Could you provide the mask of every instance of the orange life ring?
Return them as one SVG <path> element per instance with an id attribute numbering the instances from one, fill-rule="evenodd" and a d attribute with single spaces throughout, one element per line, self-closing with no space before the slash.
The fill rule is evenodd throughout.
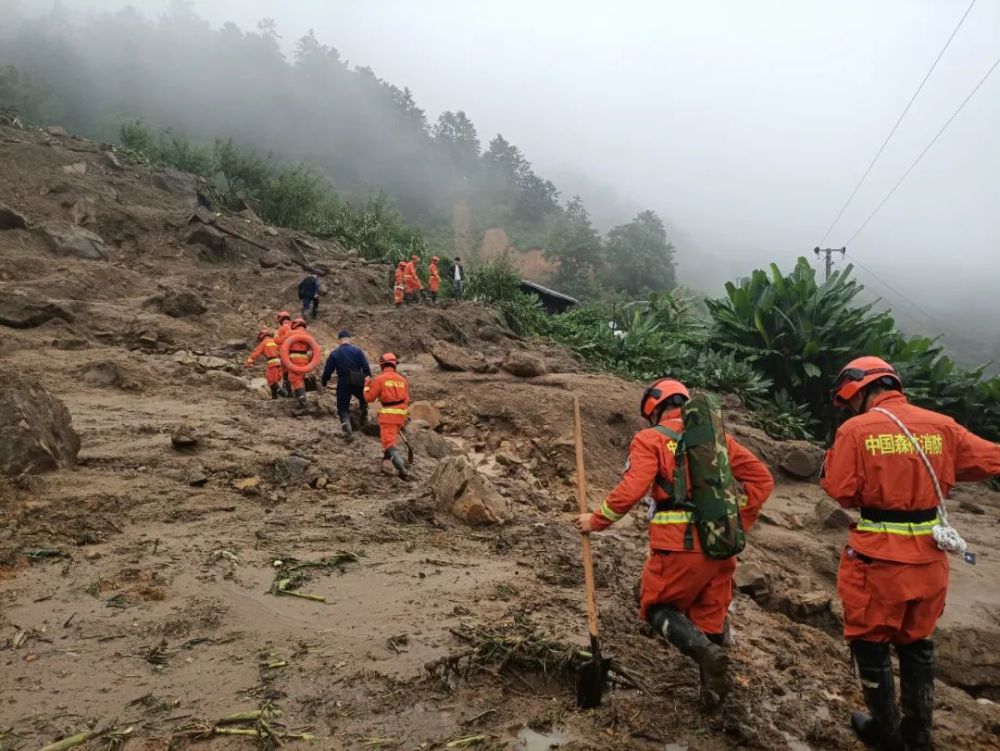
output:
<path id="1" fill-rule="evenodd" d="M 281 344 L 280 353 L 280 358 L 283 366 L 286 370 L 297 374 L 304 375 L 317 368 L 320 363 L 322 355 L 320 347 L 312 335 L 305 331 L 294 331 L 288 335 Z M 290 345 L 296 342 L 306 342 L 310 348 L 310 358 L 308 362 L 303 364 L 295 363 L 290 360 Z"/>

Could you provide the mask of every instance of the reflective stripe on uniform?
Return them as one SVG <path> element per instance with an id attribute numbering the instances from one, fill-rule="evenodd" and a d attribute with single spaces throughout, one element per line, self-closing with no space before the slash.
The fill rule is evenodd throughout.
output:
<path id="1" fill-rule="evenodd" d="M 600 515 L 612 522 L 615 522 L 621 519 L 623 515 L 616 512 L 608 506 L 607 502 L 603 502 L 598 512 Z"/>
<path id="2" fill-rule="evenodd" d="M 386 414 L 393 414 L 404 415 L 404 416 L 408 414 L 406 409 L 388 408 L 382 408 L 379 413 Z"/>
<path id="3" fill-rule="evenodd" d="M 926 522 L 910 523 L 876 522 L 862 518 L 858 523 L 856 529 L 860 532 L 881 533 L 908 536 L 921 536 L 932 535 L 934 526 L 941 523 L 936 516 L 934 519 Z"/>
<path id="4" fill-rule="evenodd" d="M 664 511 L 656 512 L 650 521 L 653 524 L 687 524 L 691 522 L 692 518 L 691 512 L 679 510 L 673 511 Z"/>
<path id="5" fill-rule="evenodd" d="M 311 357 L 305 353 L 299 353 L 289 353 L 289 359 L 294 360 L 304 360 L 308 361 Z"/>
<path id="6" fill-rule="evenodd" d="M 268 365 L 276 365 L 281 363 L 281 362 L 280 358 L 270 358 L 266 361 Z"/>

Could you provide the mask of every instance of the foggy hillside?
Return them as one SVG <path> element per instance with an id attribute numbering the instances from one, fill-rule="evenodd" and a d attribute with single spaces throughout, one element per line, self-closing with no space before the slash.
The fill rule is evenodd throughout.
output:
<path id="1" fill-rule="evenodd" d="M 284 161 L 304 160 L 323 171 L 341 194 L 357 201 L 382 190 L 435 247 L 454 253 L 452 214 L 459 199 L 469 208 L 474 239 L 498 225 L 518 248 L 540 247 L 586 269 L 596 257 L 594 237 L 652 208 L 660 215 L 668 242 L 677 249 L 678 282 L 716 296 L 722 283 L 778 260 L 785 268 L 814 245 L 961 9 L 951 3 L 902 16 L 888 7 L 866 21 L 852 4 L 839 14 L 767 6 L 751 13 L 729 4 L 724 14 L 626 4 L 595 28 L 589 10 L 534 9 L 530 30 L 517 21 L 528 11 L 515 4 L 506 14 L 441 2 L 420 5 L 346 3 L 330 9 L 307 2 L 278 11 L 266 3 L 142 2 L 121 11 L 119 0 L 87 0 L 70 6 L 20 0 L 8 11 L 0 35 L 0 65 L 13 64 L 33 77 L 33 116 L 103 140 L 118 140 L 119 125 L 130 118 L 208 144 L 225 137 Z M 992 260 L 1000 231 L 987 197 L 995 187 L 997 150 L 981 150 L 995 100 L 986 87 L 931 156 L 851 249 L 870 297 L 883 299 L 908 332 L 943 336 L 949 349 L 967 365 L 1000 356 L 990 323 L 1000 311 L 995 293 L 1000 271 Z M 979 74 L 990 46 L 991 10 L 980 7 L 944 60 L 883 162 L 826 244 L 844 242 Z M 826 62 L 811 51 L 847 37 L 863 54 Z M 582 297 L 595 292 L 571 268 L 554 282 Z M 752 35 L 733 48 L 733 33 L 743 21 Z M 668 272 L 658 282 L 673 281 L 672 253 L 658 255 Z M 734 77 L 726 60 L 739 58 L 746 70 Z M 623 278 L 613 286 L 634 295 L 656 287 L 631 289 Z M 566 208 L 575 194 L 584 199 L 568 217 Z"/>

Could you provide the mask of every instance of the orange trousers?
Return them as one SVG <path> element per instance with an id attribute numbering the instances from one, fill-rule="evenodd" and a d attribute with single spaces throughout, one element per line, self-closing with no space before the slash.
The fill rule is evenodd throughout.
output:
<path id="1" fill-rule="evenodd" d="M 398 434 L 404 423 L 395 421 L 389 422 L 385 417 L 380 416 L 378 422 L 379 422 L 381 443 L 384 450 L 394 447 L 397 443 Z"/>
<path id="2" fill-rule="evenodd" d="M 674 551 L 655 551 L 651 550 L 641 577 L 640 617 L 646 620 L 648 608 L 656 604 L 669 604 L 688 617 L 699 629 L 708 634 L 720 634 L 733 593 L 733 577 L 736 566 L 736 557 L 723 560 L 710 559 L 700 552 Z"/>
<path id="3" fill-rule="evenodd" d="M 901 563 L 863 557 L 848 546 L 842 553 L 838 575 L 837 589 L 843 604 L 844 616 L 844 635 L 847 640 L 861 640 L 884 643 L 907 644 L 930 637 L 944 609 L 949 579 L 949 563 L 944 553 L 938 561 L 920 564 Z"/>
<path id="4" fill-rule="evenodd" d="M 279 364 L 274 365 L 270 365 L 267 367 L 265 377 L 269 386 L 282 383 L 284 372 L 283 367 Z"/>
<path id="5" fill-rule="evenodd" d="M 394 289 L 394 304 L 399 305 L 403 303 L 404 297 L 404 289 L 400 286 L 395 286 Z"/>

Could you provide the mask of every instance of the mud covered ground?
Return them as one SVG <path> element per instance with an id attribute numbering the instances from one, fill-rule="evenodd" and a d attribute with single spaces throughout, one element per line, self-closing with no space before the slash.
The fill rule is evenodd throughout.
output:
<path id="1" fill-rule="evenodd" d="M 158 181 L 148 168 L 122 166 L 89 141 L 0 127 L 0 201 L 26 218 L 29 228 L 0 231 L 0 298 L 23 295 L 64 312 L 25 328 L 5 328 L 0 367 L 27 373 L 67 404 L 83 443 L 77 467 L 3 482 L 0 501 L 0 748 L 33 749 L 85 729 L 114 730 L 86 748 L 247 748 L 274 745 L 283 733 L 311 734 L 313 741 L 285 738 L 284 746 L 330 749 L 799 749 L 856 749 L 844 719 L 860 699 L 839 628 L 833 576 L 846 529 L 833 525 L 819 487 L 783 476 L 740 564 L 752 595 L 737 593 L 732 614 L 736 687 L 723 711 L 706 714 L 697 709 L 697 670 L 638 628 L 634 587 L 644 559 L 645 527 L 639 511 L 594 540 L 604 646 L 630 678 L 611 689 L 601 709 L 580 713 L 574 707 L 572 647 L 587 643 L 577 536 L 570 525 L 573 507 L 570 396 L 583 399 L 592 505 L 614 482 L 633 430 L 639 385 L 592 373 L 560 348 L 510 337 L 488 311 L 469 302 L 395 311 L 389 304 L 388 267 L 365 264 L 336 244 L 267 228 L 251 215 L 217 217 L 225 243 L 189 243 L 195 186 Z M 415 396 L 440 410 L 440 431 L 415 441 L 415 479 L 407 484 L 381 471 L 378 438 L 364 434 L 348 446 L 333 416 L 333 394 L 310 393 L 313 414 L 296 416 L 289 401 L 267 401 L 241 365 L 254 331 L 280 307 L 292 306 L 303 261 L 328 271 L 316 336 L 327 347 L 345 325 L 371 356 L 389 347 L 400 354 Z M 1000 748 L 1000 673 L 1000 498 L 976 487 L 957 492 L 952 519 L 979 552 L 979 566 L 953 565 L 953 591 L 941 626 L 937 732 L 942 749 Z M 434 503 L 429 477 L 443 454 L 466 455 L 509 503 L 502 525 L 468 527 Z M 93 261 L 54 253 L 36 228 L 54 219 L 85 227 L 104 238 L 107 257 Z M 519 379 L 496 368 L 510 350 L 526 350 L 545 361 L 550 374 Z M 444 346 L 484 372 L 443 372 L 429 352 Z M 763 454 L 781 449 L 741 422 L 732 412 L 733 432 Z M 265 726 L 217 725 L 221 717 L 262 709 L 273 714 Z M 193 291 L 206 310 L 171 316 L 163 301 Z M 275 581 L 301 575 L 297 596 L 272 593 Z M 197 442 L 179 450 L 170 439 L 182 426 Z"/>

